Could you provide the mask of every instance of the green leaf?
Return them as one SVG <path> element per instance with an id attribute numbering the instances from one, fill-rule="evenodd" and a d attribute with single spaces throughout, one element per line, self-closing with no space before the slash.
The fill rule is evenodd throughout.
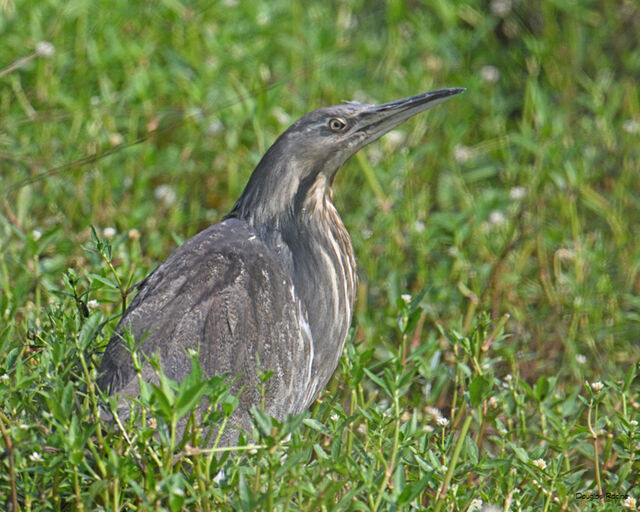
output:
<path id="1" fill-rule="evenodd" d="M 398 505 L 401 506 L 410 503 L 422 492 L 424 492 L 427 487 L 428 482 L 431 477 L 430 475 L 425 475 L 418 481 L 404 488 L 397 501 Z"/>
<path id="2" fill-rule="evenodd" d="M 264 436 L 270 436 L 272 428 L 272 418 L 266 413 L 255 406 L 253 406 L 250 412 L 255 424 Z"/>
<path id="3" fill-rule="evenodd" d="M 317 443 L 315 443 L 313 447 L 314 451 L 315 452 L 319 459 L 327 460 L 330 458 L 329 457 L 325 450 Z"/>
<path id="4" fill-rule="evenodd" d="M 228 395 L 222 404 L 223 413 L 226 418 L 230 417 L 233 412 L 238 406 L 238 398 L 232 395 Z"/>
<path id="5" fill-rule="evenodd" d="M 101 324 L 101 316 L 98 314 L 93 314 L 85 321 L 79 334 L 78 341 L 79 348 L 82 350 L 87 350 L 92 345 L 98 334 Z"/>
<path id="6" fill-rule="evenodd" d="M 634 380 L 637 375 L 637 371 L 638 365 L 636 364 L 631 364 L 628 370 L 625 375 L 624 379 L 623 390 L 628 393 Z"/>
<path id="7" fill-rule="evenodd" d="M 191 359 L 191 368 L 188 374 L 182 381 L 179 386 L 179 392 L 181 390 L 190 388 L 201 382 L 202 382 L 202 372 L 200 364 L 197 355 L 194 355 Z"/>
<path id="8" fill-rule="evenodd" d="M 512 464 L 512 459 L 483 459 L 481 463 L 482 469 L 489 469 L 504 468 Z"/>
<path id="9" fill-rule="evenodd" d="M 469 386 L 469 394 L 472 407 L 476 407 L 481 404 L 482 401 L 490 395 L 493 386 L 493 379 L 485 376 L 477 375 L 479 376 L 474 377 Z"/>
<path id="10" fill-rule="evenodd" d="M 520 460 L 525 463 L 529 463 L 529 457 L 528 452 L 524 449 L 511 443 L 509 443 L 513 451 L 518 458 Z"/>
<path id="11" fill-rule="evenodd" d="M 364 372 L 369 378 L 370 379 L 382 389 L 391 397 L 393 397 L 393 394 L 387 384 L 384 380 L 377 376 L 367 368 L 364 368 Z"/>
<path id="12" fill-rule="evenodd" d="M 393 494 L 396 496 L 400 494 L 404 491 L 406 487 L 405 474 L 405 469 L 402 463 L 400 461 L 396 467 L 393 476 Z"/>
<path id="13" fill-rule="evenodd" d="M 548 377 L 543 375 L 544 376 L 539 377 L 534 387 L 534 395 L 538 401 L 543 401 L 548 394 L 550 387 L 549 381 Z"/>
<path id="14" fill-rule="evenodd" d="M 254 501 L 254 497 L 253 492 L 250 485 L 248 485 L 245 476 L 240 472 L 238 483 L 238 494 L 240 501 L 243 505 L 242 510 L 252 510 L 252 505 Z"/>
<path id="15" fill-rule="evenodd" d="M 310 428 L 319 432 L 326 435 L 330 435 L 331 433 L 329 429 L 322 423 L 315 419 L 311 418 L 306 418 L 301 422 Z"/>
<path id="16" fill-rule="evenodd" d="M 170 389 L 159 387 L 152 383 L 153 391 L 153 402 L 159 411 L 161 415 L 167 422 L 171 422 L 173 418 L 173 406 L 175 395 Z"/>
<path id="17" fill-rule="evenodd" d="M 90 225 L 91 235 L 92 240 L 95 245 L 97 246 L 101 241 L 94 226 L 92 225 Z"/>
<path id="18" fill-rule="evenodd" d="M 58 390 L 57 397 L 57 401 L 54 397 L 53 406 L 54 414 L 57 420 L 63 425 L 68 425 L 72 416 L 72 409 L 74 393 L 73 384 L 68 381 L 62 390 Z"/>
<path id="19" fill-rule="evenodd" d="M 88 277 L 95 281 L 98 281 L 103 284 L 111 288 L 119 290 L 119 286 L 114 282 L 97 274 L 89 272 L 87 274 Z"/>
<path id="20" fill-rule="evenodd" d="M 478 464 L 479 451 L 477 445 L 473 440 L 471 436 L 466 436 L 464 441 L 463 452 L 463 456 L 467 457 L 470 461 L 474 465 Z"/>
<path id="21" fill-rule="evenodd" d="M 189 388 L 179 392 L 176 401 L 176 410 L 177 418 L 180 419 L 193 409 L 195 405 L 205 393 L 207 384 L 206 380 L 195 384 Z"/>

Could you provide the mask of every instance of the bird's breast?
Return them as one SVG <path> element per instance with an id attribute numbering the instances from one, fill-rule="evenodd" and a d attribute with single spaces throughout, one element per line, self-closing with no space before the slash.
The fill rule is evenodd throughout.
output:
<path id="1" fill-rule="evenodd" d="M 357 280 L 355 260 L 349 235 L 333 205 L 329 200 L 322 210 L 314 209 L 313 214 L 304 216 L 294 230 L 285 233 L 285 239 L 291 255 L 294 287 L 292 292 L 300 303 L 303 311 L 302 321 L 307 322 L 312 341 L 312 354 L 310 386 L 307 395 L 309 405 L 326 385 L 338 364 L 351 321 Z"/>

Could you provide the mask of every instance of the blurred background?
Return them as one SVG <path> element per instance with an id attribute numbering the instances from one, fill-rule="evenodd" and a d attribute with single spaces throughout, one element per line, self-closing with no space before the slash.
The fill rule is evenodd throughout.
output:
<path id="1" fill-rule="evenodd" d="M 335 202 L 353 238 L 360 276 L 353 342 L 373 347 L 381 360 L 398 338 L 395 322 L 399 297 L 426 289 L 414 345 L 441 338 L 437 325 L 465 333 L 477 312 L 487 311 L 495 320 L 509 314 L 499 373 L 518 372 L 528 380 L 549 372 L 575 384 L 638 359 L 639 314 L 640 116 L 640 9 L 636 1 L 528 2 L 518 0 L 293 2 L 285 1 L 190 1 L 30 2 L 6 0 L 0 3 L 0 246 L 0 318 L 12 336 L 40 327 L 46 304 L 60 302 L 67 268 L 85 280 L 83 300 L 108 320 L 97 348 L 110 336 L 120 309 L 120 293 L 103 282 L 108 273 L 100 257 L 88 250 L 91 225 L 112 244 L 113 264 L 125 284 L 138 282 L 178 244 L 219 219 L 230 209 L 264 151 L 287 126 L 309 110 L 346 100 L 379 103 L 443 87 L 466 87 L 468 92 L 410 121 L 349 161 L 336 180 Z M 452 347 L 442 340 L 443 358 Z"/>

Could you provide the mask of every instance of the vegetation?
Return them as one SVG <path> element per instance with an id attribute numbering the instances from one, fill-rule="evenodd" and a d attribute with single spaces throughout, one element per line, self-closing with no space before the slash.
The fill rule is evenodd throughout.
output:
<path id="1" fill-rule="evenodd" d="M 640 235 L 637 220 L 640 216 L 640 8 L 635 0 L 564 2 L 509 0 L 338 2 L 161 0 L 156 2 L 3 0 L 0 4 L 0 506 L 4 510 L 478 510 L 490 503 L 498 510 L 633 510 L 640 506 Z M 349 161 L 336 180 L 336 203 L 353 238 L 361 276 L 353 329 L 338 371 L 312 410 L 280 424 L 256 410 L 257 439 L 241 439 L 240 457 L 207 449 L 195 424 L 184 440 L 175 435 L 174 424 L 207 395 L 219 407 L 206 419 L 219 425 L 234 404 L 220 380 L 203 378 L 196 365 L 189 380 L 145 390 L 136 416 L 128 424 L 104 422 L 98 411 L 107 401 L 95 388 L 96 366 L 134 285 L 181 243 L 228 212 L 266 148 L 290 123 L 308 110 L 347 99 L 378 103 L 448 86 L 466 86 L 467 92 L 405 124 Z"/>

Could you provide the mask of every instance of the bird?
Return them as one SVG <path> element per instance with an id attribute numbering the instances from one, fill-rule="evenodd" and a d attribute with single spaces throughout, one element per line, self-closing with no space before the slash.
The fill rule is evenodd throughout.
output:
<path id="1" fill-rule="evenodd" d="M 209 377 L 224 375 L 232 377 L 231 391 L 238 394 L 238 404 L 226 429 L 219 438 L 221 446 L 237 443 L 239 432 L 251 430 L 251 407 L 262 405 L 266 413 L 280 420 L 308 409 L 327 384 L 336 369 L 350 328 L 357 285 L 356 263 L 350 237 L 333 203 L 333 186 L 337 172 L 352 155 L 408 119 L 466 90 L 462 88 L 445 88 L 374 106 L 353 101 L 311 111 L 292 124 L 264 154 L 230 212 L 220 221 L 187 240 L 137 286 L 138 293 L 124 313 L 106 347 L 98 372 L 98 387 L 107 394 L 135 398 L 140 392 L 136 369 L 124 333 L 132 334 L 145 358 L 156 353 L 166 377 L 181 382 L 191 371 L 190 351 L 195 349 L 203 373 Z M 147 359 L 139 371 L 143 381 L 158 382 L 157 374 Z M 260 385 L 260 374 L 271 372 L 265 388 Z"/>

